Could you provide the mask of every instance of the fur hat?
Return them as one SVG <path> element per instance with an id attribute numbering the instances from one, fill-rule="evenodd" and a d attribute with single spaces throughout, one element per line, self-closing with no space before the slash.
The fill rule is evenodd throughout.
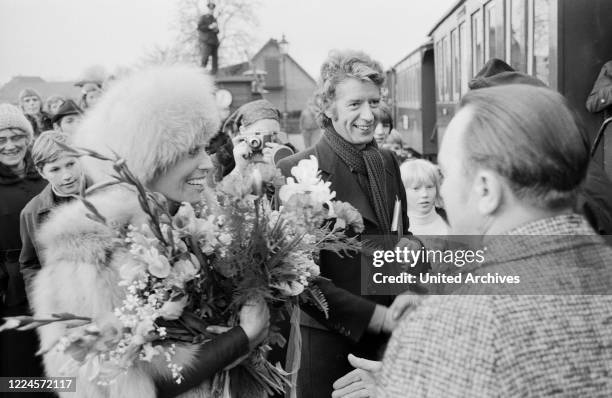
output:
<path id="1" fill-rule="evenodd" d="M 28 135 L 28 139 L 31 140 L 33 136 L 33 131 L 32 126 L 26 118 L 21 110 L 17 107 L 13 105 L 4 103 L 6 104 L 0 104 L 0 131 L 6 129 L 10 128 L 14 128 L 19 129 L 23 131 Z"/>
<path id="2" fill-rule="evenodd" d="M 41 103 L 41 107 L 42 105 L 42 98 L 41 96 L 37 91 L 32 88 L 25 88 L 20 92 L 19 97 L 19 102 L 21 103 L 25 97 L 37 97 Z"/>
<path id="3" fill-rule="evenodd" d="M 176 66 L 160 66 L 132 74 L 124 79 L 116 81 L 84 119 L 75 134 L 73 144 L 78 147 L 88 148 L 106 155 L 112 155 L 113 151 L 126 160 L 128 166 L 135 176 L 144 184 L 149 184 L 156 176 L 165 171 L 196 146 L 205 144 L 217 132 L 220 122 L 214 94 L 214 86 L 210 77 L 200 68 L 188 66 L 174 65 Z M 103 165 L 89 158 L 83 158 L 90 177 L 96 182 L 107 179 L 113 174 L 112 167 L 107 162 Z"/>

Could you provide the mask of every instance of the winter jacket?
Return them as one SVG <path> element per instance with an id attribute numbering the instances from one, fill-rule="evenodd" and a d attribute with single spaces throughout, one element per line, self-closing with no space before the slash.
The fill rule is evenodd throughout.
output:
<path id="1" fill-rule="evenodd" d="M 26 176 L 22 178 L 15 176 L 5 165 L 0 165 L 0 317 L 24 315 L 29 313 L 29 306 L 26 296 L 23 279 L 19 270 L 19 255 L 21 248 L 21 242 L 19 234 L 19 215 L 22 209 L 28 201 L 42 190 L 46 183 L 38 174 L 32 165 L 28 154 L 26 158 Z M 35 354 L 38 349 L 38 340 L 35 331 L 9 331 L 0 332 L 0 376 L 39 377 L 43 375 L 43 371 L 40 359 Z M 41 398 L 52 395 L 39 392 Z M 0 324 L 4 323 L 0 318 Z"/>
<path id="2" fill-rule="evenodd" d="M 129 224 L 140 225 L 146 222 L 146 214 L 140 209 L 135 191 L 123 186 L 116 186 L 95 192 L 88 199 L 108 221 L 106 225 L 87 218 L 85 206 L 79 201 L 74 201 L 54 209 L 47 222 L 43 224 L 37 235 L 42 252 L 43 266 L 33 279 L 32 304 L 36 316 L 43 317 L 53 313 L 67 312 L 96 319 L 112 316 L 114 308 L 120 306 L 124 295 L 123 288 L 119 287 L 119 267 L 132 260 L 127 249 L 115 242 L 115 232 Z M 117 378 L 115 382 L 107 386 L 101 386 L 83 376 L 71 356 L 58 350 L 50 350 L 43 355 L 47 376 L 67 376 L 76 377 L 76 395 L 69 394 L 65 396 L 84 398 L 140 398 L 180 396 L 185 397 L 209 397 L 210 387 L 207 381 L 217 372 L 248 352 L 248 339 L 241 327 L 237 327 L 204 344 L 177 344 L 173 362 L 183 367 L 182 375 L 185 379 L 180 385 L 173 382 L 165 359 L 160 355 L 154 357 L 151 362 L 139 362 Z M 39 328 L 42 349 L 47 349 L 66 333 L 66 325 L 57 323 Z"/>
<path id="3" fill-rule="evenodd" d="M 19 232 L 20 224 L 19 216 L 21 211 L 29 201 L 43 189 L 46 183 L 32 165 L 28 154 L 26 158 L 26 176 L 22 178 L 15 176 L 5 165 L 0 165 L 0 309 L 4 312 L 8 307 L 12 312 L 19 311 L 27 314 L 28 308 L 23 281 L 19 269 L 19 254 L 22 246 Z"/>
<path id="4" fill-rule="evenodd" d="M 212 28 L 208 27 L 214 23 L 217 23 L 217 19 L 211 14 L 205 14 L 201 16 L 198 25 L 199 38 L 202 43 L 212 46 L 218 46 L 219 44 L 218 34 L 219 30 L 218 28 L 210 29 Z"/>
<path id="5" fill-rule="evenodd" d="M 53 193 L 52 184 L 48 184 L 41 192 L 29 201 L 21 212 L 20 217 L 20 233 L 22 244 L 21 251 L 19 257 L 20 268 L 26 288 L 26 292 L 29 296 L 31 280 L 36 273 L 40 268 L 40 262 L 38 255 L 40 248 L 36 239 L 35 234 L 40 226 L 48 217 L 52 209 L 62 203 L 66 203 L 73 199 L 70 197 L 59 197 Z"/>

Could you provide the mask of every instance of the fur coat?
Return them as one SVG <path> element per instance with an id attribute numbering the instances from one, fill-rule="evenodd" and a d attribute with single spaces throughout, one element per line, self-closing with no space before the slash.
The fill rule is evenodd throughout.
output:
<path id="1" fill-rule="evenodd" d="M 115 186 L 95 193 L 88 198 L 107 220 L 107 226 L 86 217 L 86 207 L 78 200 L 56 209 L 47 223 L 42 226 L 38 236 L 42 249 L 43 266 L 33 282 L 33 307 L 36 317 L 46 317 L 53 313 L 66 312 L 81 316 L 91 317 L 95 320 L 111 316 L 113 309 L 122 303 L 122 291 L 118 286 L 120 265 L 128 260 L 128 251 L 116 245 L 114 231 L 129 224 L 140 225 L 146 222 L 146 216 L 139 206 L 136 194 L 128 188 Z M 108 386 L 101 386 L 87 379 L 70 355 L 53 348 L 43 355 L 47 375 L 55 377 L 76 377 L 76 393 L 61 393 L 60 397 L 106 398 L 151 398 L 156 396 L 155 379 L 172 378 L 166 362 L 161 355 L 154 357 L 152 363 L 142 362 L 131 368 Z M 66 331 L 66 321 L 40 327 L 41 350 L 48 350 Z M 173 362 L 187 368 L 195 362 L 195 346 L 177 346 Z M 180 397 L 209 397 L 209 385 L 205 381 L 200 387 L 189 391 Z"/>

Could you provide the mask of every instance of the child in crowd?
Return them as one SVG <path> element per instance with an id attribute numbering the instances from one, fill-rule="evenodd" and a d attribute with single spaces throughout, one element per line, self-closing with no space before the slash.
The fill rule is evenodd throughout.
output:
<path id="1" fill-rule="evenodd" d="M 440 173 L 437 166 L 427 160 L 421 159 L 415 159 L 403 163 L 400 167 L 401 178 L 406 190 L 407 204 L 408 209 L 407 211 L 410 224 L 410 232 L 416 235 L 448 235 L 448 226 L 445 220 L 445 214 L 443 209 L 435 207 L 440 203 L 439 191 L 441 180 Z"/>
<path id="2" fill-rule="evenodd" d="M 379 107 L 379 120 L 374 133 L 374 138 L 378 146 L 382 148 L 386 140 L 390 133 L 393 129 L 393 122 L 390 108 L 386 103 L 381 103 Z"/>
<path id="3" fill-rule="evenodd" d="M 86 181 L 79 159 L 57 143 L 66 143 L 70 140 L 67 134 L 56 131 L 46 131 L 36 139 L 32 148 L 32 160 L 38 172 L 49 184 L 36 196 L 31 199 L 21 212 L 20 219 L 20 233 L 22 241 L 22 247 L 19 260 L 26 287 L 26 291 L 29 295 L 31 281 L 40 268 L 39 249 L 36 240 L 36 234 L 41 223 L 45 221 L 54 207 L 72 200 L 75 195 L 79 193 Z"/>

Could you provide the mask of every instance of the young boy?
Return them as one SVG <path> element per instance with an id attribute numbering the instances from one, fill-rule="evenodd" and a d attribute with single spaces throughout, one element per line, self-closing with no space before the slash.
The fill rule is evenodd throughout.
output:
<path id="1" fill-rule="evenodd" d="M 52 122 L 55 130 L 61 132 L 68 134 L 70 136 L 74 134 L 82 118 L 83 112 L 73 100 L 67 99 L 52 118 Z"/>
<path id="2" fill-rule="evenodd" d="M 36 240 L 36 233 L 41 223 L 45 221 L 51 210 L 61 204 L 73 200 L 75 195 L 79 193 L 83 184 L 87 184 L 79 159 L 59 145 L 58 142 L 65 143 L 69 141 L 68 134 L 56 131 L 46 131 L 36 139 L 32 148 L 32 159 L 37 170 L 49 183 L 39 194 L 31 199 L 20 214 L 20 233 L 22 241 L 22 248 L 19 259 L 22 273 L 26 287 L 26 291 L 29 295 L 31 282 L 41 266 L 38 256 L 39 250 Z"/>

